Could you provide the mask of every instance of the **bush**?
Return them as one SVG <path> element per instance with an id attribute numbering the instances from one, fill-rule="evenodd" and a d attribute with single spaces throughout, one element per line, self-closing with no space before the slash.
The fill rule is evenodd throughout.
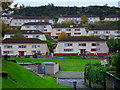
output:
<path id="1" fill-rule="evenodd" d="M 91 80 L 91 82 L 96 83 L 100 83 L 105 86 L 106 82 L 106 71 L 114 71 L 115 69 L 115 67 L 106 67 L 102 66 L 99 64 L 92 64 L 90 70 L 89 69 L 89 64 L 86 64 L 85 70 L 84 74 L 86 79 Z"/>
<path id="2" fill-rule="evenodd" d="M 3 78 L 7 78 L 8 76 L 8 72 L 2 72 L 2 76 Z"/>
<path id="3" fill-rule="evenodd" d="M 113 65 L 115 66 L 115 70 L 118 78 L 120 78 L 120 53 L 115 57 Z"/>

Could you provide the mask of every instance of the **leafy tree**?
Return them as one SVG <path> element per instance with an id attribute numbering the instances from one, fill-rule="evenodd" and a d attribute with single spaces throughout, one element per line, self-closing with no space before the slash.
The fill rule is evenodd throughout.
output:
<path id="1" fill-rule="evenodd" d="M 7 24 L 3 23 L 2 24 L 2 36 L 5 36 L 3 35 L 11 30 Z"/>
<path id="2" fill-rule="evenodd" d="M 117 53 L 119 54 L 115 57 L 114 62 L 114 64 L 116 72 L 118 78 L 120 78 L 120 53 Z"/>
<path id="3" fill-rule="evenodd" d="M 88 20 L 87 16 L 83 15 L 82 17 L 81 15 L 81 24 L 84 25 L 88 24 Z"/>
<path id="4" fill-rule="evenodd" d="M 70 21 L 64 21 L 60 24 L 67 25 L 71 25 L 75 24 L 73 20 L 68 20 Z"/>
<path id="5" fill-rule="evenodd" d="M 44 22 L 49 22 L 48 18 L 46 17 L 45 16 Z"/>
<path id="6" fill-rule="evenodd" d="M 64 32 L 63 32 L 58 36 L 58 40 L 61 40 L 65 38 L 66 36 L 67 38 L 67 34 Z"/>
<path id="7" fill-rule="evenodd" d="M 17 33 L 12 37 L 15 38 L 25 38 L 23 34 L 21 33 Z"/>

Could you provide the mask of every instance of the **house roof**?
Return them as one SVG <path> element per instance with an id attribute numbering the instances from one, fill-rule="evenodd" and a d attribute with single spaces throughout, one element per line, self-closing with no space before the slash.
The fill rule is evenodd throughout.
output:
<path id="1" fill-rule="evenodd" d="M 28 25 L 53 25 L 47 22 L 30 22 L 28 23 L 24 23 L 23 26 Z"/>
<path id="2" fill-rule="evenodd" d="M 61 42 L 71 42 L 82 41 L 86 41 L 84 42 L 89 41 L 106 41 L 97 37 L 89 36 L 70 36 L 72 37 L 68 37 L 58 41 Z"/>
<path id="3" fill-rule="evenodd" d="M 110 16 L 106 16 L 105 18 L 120 18 L 120 15 L 108 15 Z"/>
<path id="4" fill-rule="evenodd" d="M 102 30 L 120 30 L 120 27 L 116 26 L 105 26 L 101 27 L 96 27 L 89 30 L 99 30 L 97 31 Z"/>
<path id="5" fill-rule="evenodd" d="M 83 16 L 83 15 L 78 15 L 80 16 L 76 15 L 65 15 L 67 16 L 62 16 L 60 17 L 67 18 L 77 18 Z M 95 15 L 84 15 L 86 16 L 89 18 L 90 17 L 99 17 Z"/>
<path id="6" fill-rule="evenodd" d="M 18 33 L 27 34 L 44 34 L 44 33 L 38 30 L 10 30 L 12 31 L 5 33 L 8 34 L 14 34 Z"/>
<path id="7" fill-rule="evenodd" d="M 56 26 L 52 27 L 54 28 L 84 28 L 84 26 L 78 25 L 58 25 Z"/>
<path id="8" fill-rule="evenodd" d="M 14 19 L 46 19 L 44 17 L 40 17 L 30 16 L 23 16 L 25 17 L 21 16 L 23 17 L 15 16 Z M 48 19 L 50 19 L 49 17 Z"/>
<path id="9" fill-rule="evenodd" d="M 35 38 L 8 38 L 6 39 L 5 39 L 1 42 L 4 44 L 10 44 L 14 43 L 18 44 L 29 43 L 33 44 L 36 43 L 47 43 L 39 39 Z"/>

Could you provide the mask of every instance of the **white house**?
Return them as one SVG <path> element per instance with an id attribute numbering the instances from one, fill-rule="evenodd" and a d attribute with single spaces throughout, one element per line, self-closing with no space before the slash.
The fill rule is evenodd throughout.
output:
<path id="1" fill-rule="evenodd" d="M 32 17 L 26 16 L 24 17 L 15 17 L 11 20 L 10 25 L 11 28 L 16 28 L 23 25 L 24 23 L 33 22 L 45 22 L 45 18 L 37 17 Z M 49 18 L 48 21 L 48 22 L 53 24 L 55 22 L 53 20 Z"/>
<path id="2" fill-rule="evenodd" d="M 116 26 L 105 26 L 101 27 L 97 27 L 93 28 L 88 31 L 88 36 L 95 36 L 106 39 L 114 39 L 112 38 L 116 39 L 116 38 L 120 39 L 120 27 Z"/>
<path id="3" fill-rule="evenodd" d="M 104 21 L 116 21 L 120 20 L 120 15 L 112 15 L 105 17 Z"/>
<path id="4" fill-rule="evenodd" d="M 59 36 L 59 35 L 61 32 L 65 32 L 68 36 L 87 36 L 87 34 L 86 27 L 79 25 L 56 25 L 58 26 L 54 26 L 51 32 L 51 35 L 52 37 Z"/>
<path id="5" fill-rule="evenodd" d="M 10 30 L 12 31 L 8 32 L 5 34 L 3 39 L 10 38 L 11 38 L 17 33 L 21 33 L 27 38 L 37 38 L 41 40 L 47 40 L 45 34 L 42 32 L 38 30 Z"/>
<path id="6" fill-rule="evenodd" d="M 26 23 L 22 25 L 21 30 L 39 30 L 45 33 L 49 33 L 50 35 L 52 28 L 53 25 L 47 22 L 28 22 L 30 23 Z"/>
<path id="7" fill-rule="evenodd" d="M 105 40 L 95 37 L 90 37 L 82 36 L 78 37 L 80 36 L 74 36 L 72 37 L 68 37 L 63 39 L 59 41 L 58 40 L 57 46 L 54 51 L 54 53 L 56 56 L 67 55 L 79 55 L 83 54 L 92 55 L 107 55 L 109 51 L 109 49 L 107 45 Z"/>
<path id="8" fill-rule="evenodd" d="M 22 38 L 24 39 L 16 38 L 8 38 L 2 41 L 2 45 L 1 49 L 2 55 L 6 55 L 7 54 L 11 56 L 13 56 L 17 55 L 22 56 L 29 55 L 30 56 L 34 54 L 35 53 L 41 54 L 44 55 L 47 53 L 49 53 L 49 48 L 48 50 L 47 43 L 46 42 L 39 40 L 41 39 L 33 38 Z"/>
<path id="9" fill-rule="evenodd" d="M 63 16 L 59 17 L 58 22 L 59 23 L 63 23 L 61 22 L 65 21 L 63 22 L 73 20 L 75 22 L 73 23 L 80 24 L 81 20 L 81 16 L 72 16 L 68 15 L 70 16 Z M 93 23 L 97 21 L 100 21 L 100 17 L 93 15 L 86 15 L 88 19 L 88 23 Z"/>
<path id="10" fill-rule="evenodd" d="M 2 15 L 1 19 L 4 23 L 9 24 L 10 24 L 11 20 L 13 19 L 14 15 Z"/>

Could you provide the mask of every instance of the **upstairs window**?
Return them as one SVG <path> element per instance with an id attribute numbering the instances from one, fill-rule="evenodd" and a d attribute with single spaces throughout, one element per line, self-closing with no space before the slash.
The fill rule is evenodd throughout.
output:
<path id="1" fill-rule="evenodd" d="M 82 46 L 86 46 L 86 43 L 82 43 Z"/>
<path id="2" fill-rule="evenodd" d="M 72 44 L 68 43 L 66 44 L 64 45 L 66 46 L 72 46 Z"/>
<path id="3" fill-rule="evenodd" d="M 36 48 L 36 45 L 32 45 L 32 48 Z"/>
<path id="4" fill-rule="evenodd" d="M 26 48 L 26 45 L 19 45 L 18 48 Z"/>
<path id="5" fill-rule="evenodd" d="M 37 45 L 37 48 L 40 48 L 40 45 Z"/>
<path id="6" fill-rule="evenodd" d="M 92 43 L 92 46 L 96 46 L 96 43 Z"/>
<path id="7" fill-rule="evenodd" d="M 96 51 L 96 49 L 91 49 L 91 51 Z"/>

